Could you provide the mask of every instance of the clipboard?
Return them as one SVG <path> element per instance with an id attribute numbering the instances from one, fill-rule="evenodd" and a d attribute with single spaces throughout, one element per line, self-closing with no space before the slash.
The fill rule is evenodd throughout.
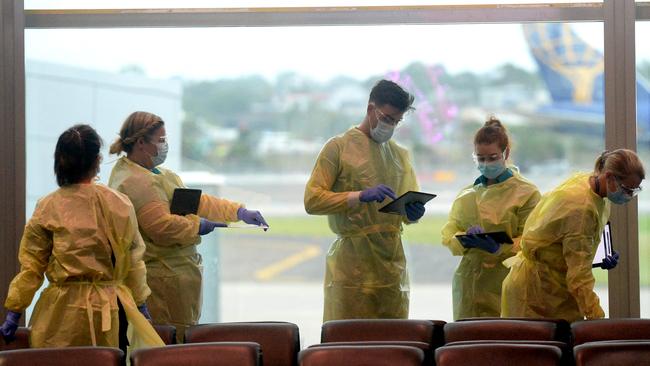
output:
<path id="1" fill-rule="evenodd" d="M 170 213 L 177 215 L 197 214 L 200 201 L 201 193 L 201 189 L 175 188 L 170 206 Z"/>
<path id="2" fill-rule="evenodd" d="M 474 234 L 464 234 L 456 235 L 456 238 L 464 245 L 467 243 L 463 240 L 468 237 L 475 236 L 482 238 L 490 237 L 496 242 L 500 244 L 513 244 L 513 241 L 506 232 L 502 231 L 497 232 L 489 232 Z"/>
<path id="3" fill-rule="evenodd" d="M 611 256 L 613 252 L 612 238 L 611 233 L 611 227 L 610 222 L 607 222 L 601 235 L 601 239 L 597 248 L 592 264 L 592 268 L 602 267 L 602 263 L 603 259 L 607 256 Z"/>
<path id="4" fill-rule="evenodd" d="M 422 192 L 412 191 L 408 191 L 391 202 L 385 205 L 378 210 L 379 212 L 406 216 L 405 206 L 410 203 L 417 202 L 424 204 L 432 199 L 438 195 L 429 193 Z"/>

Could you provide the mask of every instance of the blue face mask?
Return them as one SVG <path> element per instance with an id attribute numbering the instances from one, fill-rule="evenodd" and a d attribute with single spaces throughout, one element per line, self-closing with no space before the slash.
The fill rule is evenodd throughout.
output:
<path id="1" fill-rule="evenodd" d="M 166 142 L 156 143 L 157 151 L 157 155 L 151 157 L 152 161 L 154 167 L 161 165 L 166 159 L 168 151 L 168 143 Z"/>
<path id="2" fill-rule="evenodd" d="M 370 131 L 371 138 L 376 142 L 381 144 L 386 142 L 392 137 L 395 127 L 389 123 L 379 120 L 375 128 L 371 128 Z"/>
<path id="3" fill-rule="evenodd" d="M 501 175 L 506 169 L 505 162 L 502 160 L 489 163 L 478 163 L 478 169 L 482 175 L 489 179 L 494 179 Z"/>
<path id="4" fill-rule="evenodd" d="M 620 205 L 624 204 L 630 201 L 633 197 L 633 196 L 626 194 L 623 190 L 617 180 L 616 182 L 617 190 L 613 192 L 610 192 L 608 188 L 607 197 L 612 203 Z"/>

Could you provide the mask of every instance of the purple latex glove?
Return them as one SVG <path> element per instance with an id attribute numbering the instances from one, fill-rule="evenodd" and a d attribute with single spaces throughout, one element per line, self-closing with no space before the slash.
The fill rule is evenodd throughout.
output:
<path id="1" fill-rule="evenodd" d="M 475 234 L 484 233 L 484 232 L 483 228 L 479 225 L 475 225 L 470 227 L 469 227 L 466 232 L 466 234 Z"/>
<path id="2" fill-rule="evenodd" d="M 227 227 L 227 224 L 219 222 L 215 222 L 208 220 L 204 218 L 200 218 L 200 222 L 198 234 L 201 235 L 205 235 L 211 232 L 217 227 Z"/>
<path id="3" fill-rule="evenodd" d="M 152 318 L 148 310 L 146 303 L 144 303 L 138 306 L 137 307 L 140 312 L 147 320 L 152 321 Z"/>
<path id="4" fill-rule="evenodd" d="M 602 261 L 601 268 L 606 270 L 610 270 L 616 267 L 618 263 L 619 256 L 618 252 L 614 251 L 613 250 L 613 254 L 605 257 Z"/>
<path id="5" fill-rule="evenodd" d="M 419 202 L 412 202 L 410 203 L 405 205 L 405 209 L 408 220 L 412 222 L 419 220 L 424 214 L 425 212 L 425 208 L 423 203 Z"/>
<path id="6" fill-rule="evenodd" d="M 22 314 L 17 312 L 11 311 L 7 311 L 6 319 L 0 328 L 0 333 L 3 337 L 6 343 L 8 343 L 14 340 L 16 331 L 19 325 L 19 320 Z"/>
<path id="7" fill-rule="evenodd" d="M 248 224 L 251 224 L 259 226 L 263 226 L 268 227 L 269 226 L 265 220 L 260 212 L 255 210 L 248 210 L 244 207 L 240 207 L 237 212 L 238 219 L 243 221 Z M 268 229 L 264 228 L 265 232 Z"/>
<path id="8" fill-rule="evenodd" d="M 363 190 L 358 197 L 361 202 L 370 202 L 374 201 L 379 202 L 383 202 L 386 197 L 393 199 L 393 200 L 397 198 L 393 190 L 389 187 L 383 184 L 376 185 L 377 186 Z"/>

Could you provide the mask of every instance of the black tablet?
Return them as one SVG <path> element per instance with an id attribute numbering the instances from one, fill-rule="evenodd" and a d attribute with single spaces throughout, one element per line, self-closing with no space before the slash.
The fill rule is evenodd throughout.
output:
<path id="1" fill-rule="evenodd" d="M 601 234 L 601 239 L 596 251 L 592 264 L 592 268 L 598 267 L 602 267 L 602 262 L 605 257 L 612 255 L 613 251 L 612 239 L 611 234 L 611 227 L 609 221 L 605 226 L 603 231 Z"/>
<path id="2" fill-rule="evenodd" d="M 379 211 L 385 213 L 401 215 L 406 216 L 405 205 L 414 202 L 420 202 L 424 204 L 435 197 L 437 195 L 423 192 L 409 191 L 400 196 L 396 199 L 380 208 Z"/>
<path id="3" fill-rule="evenodd" d="M 178 215 L 197 214 L 200 201 L 201 193 L 201 189 L 175 188 L 170 206 L 170 213 Z"/>
<path id="4" fill-rule="evenodd" d="M 496 242 L 500 244 L 513 244 L 513 241 L 506 232 L 502 231 L 497 232 L 488 232 L 476 234 L 466 234 L 456 235 L 456 237 L 463 245 L 467 245 L 464 240 L 468 237 L 473 235 L 477 236 L 481 238 L 490 237 Z"/>

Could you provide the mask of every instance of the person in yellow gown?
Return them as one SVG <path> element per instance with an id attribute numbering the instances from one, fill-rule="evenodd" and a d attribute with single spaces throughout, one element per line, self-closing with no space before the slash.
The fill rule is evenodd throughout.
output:
<path id="1" fill-rule="evenodd" d="M 30 318 L 30 343 L 32 347 L 104 346 L 125 348 L 126 324 L 119 321 L 122 309 L 133 331 L 129 341 L 140 346 L 163 346 L 164 344 L 147 319 L 148 314 L 145 301 L 151 292 L 146 282 L 146 270 L 142 257 L 145 247 L 138 230 L 134 208 L 126 196 L 94 181 L 99 169 L 101 140 L 93 128 L 87 125 L 75 125 L 61 134 L 56 145 L 54 169 L 60 188 L 39 200 L 32 216 L 25 227 L 19 250 L 20 271 L 11 282 L 5 304 L 8 311 L 7 319 L 0 328 L 0 332 L 8 342 L 14 337 L 20 316 L 30 304 L 46 275 L 49 283 L 40 295 Z"/>
<path id="2" fill-rule="evenodd" d="M 592 271 L 592 263 L 604 227 L 608 220 L 610 212 L 610 203 L 625 204 L 641 191 L 640 185 L 645 176 L 644 167 L 635 152 L 624 148 L 605 152 L 596 159 L 594 171 L 590 173 L 576 173 L 542 198 L 527 220 L 521 242 L 521 250 L 516 257 L 509 259 L 510 271 L 503 283 L 501 315 L 505 317 L 540 317 L 565 319 L 570 322 L 585 319 L 603 318 L 605 314 L 593 289 L 595 281 Z M 619 254 L 614 253 L 603 261 L 603 269 L 615 268 Z"/>
<path id="3" fill-rule="evenodd" d="M 364 120 L 359 126 L 329 140 L 320 152 L 305 190 L 304 201 L 305 209 L 309 214 L 328 215 L 329 227 L 338 236 L 327 253 L 324 287 L 324 320 L 359 318 L 407 318 L 409 308 L 409 284 L 405 257 L 401 240 L 402 222 L 416 222 L 425 212 L 424 204 L 416 203 L 407 206 L 407 217 L 382 213 L 377 210 L 389 200 L 410 190 L 417 191 L 418 185 L 407 151 L 391 139 L 394 129 L 408 110 L 412 109 L 413 97 L 393 81 L 381 80 L 372 88 Z"/>
<path id="4" fill-rule="evenodd" d="M 501 285 L 508 271 L 501 261 L 516 254 L 526 219 L 538 202 L 541 196 L 536 186 L 522 176 L 514 166 L 508 164 L 511 148 L 510 140 L 506 129 L 497 118 L 492 117 L 476 133 L 474 139 L 474 158 L 481 175 L 470 185 L 462 189 L 453 203 L 448 220 L 442 230 L 442 243 L 449 248 L 453 255 L 463 256 L 454 276 L 452 286 L 454 319 L 474 317 L 500 317 Z M 473 233 L 504 231 L 513 239 L 514 244 L 507 244 L 476 238 L 473 244 L 465 246 L 454 236 Z"/>
<path id="5" fill-rule="evenodd" d="M 140 231 L 147 248 L 144 256 L 147 269 L 147 281 L 152 293 L 147 302 L 154 324 L 173 324 L 177 329 L 178 340 L 182 342 L 185 328 L 198 322 L 201 310 L 202 259 L 196 248 L 200 241 L 200 236 L 210 233 L 215 227 L 223 226 L 227 223 L 241 220 L 245 223 L 269 227 L 259 211 L 247 210 L 243 204 L 216 197 L 208 194 L 202 194 L 197 214 L 175 215 L 170 213 L 170 203 L 175 189 L 185 187 L 179 176 L 161 165 L 165 160 L 168 150 L 167 138 L 163 120 L 155 114 L 138 111 L 128 116 L 122 126 L 118 137 L 108 150 L 112 154 L 127 153 L 118 159 L 111 173 L 109 186 L 127 195 L 135 207 Z"/>

